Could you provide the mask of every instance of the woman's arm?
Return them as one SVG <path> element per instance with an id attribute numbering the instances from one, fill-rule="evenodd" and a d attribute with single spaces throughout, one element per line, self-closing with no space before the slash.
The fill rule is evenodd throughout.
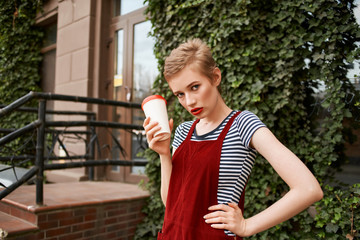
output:
<path id="1" fill-rule="evenodd" d="M 212 223 L 212 227 L 222 229 L 227 229 L 235 233 L 240 236 L 250 236 L 268 229 L 294 216 L 305 209 L 312 204 L 322 198 L 323 193 L 318 182 L 313 175 L 300 159 L 282 144 L 277 139 L 268 128 L 260 128 L 254 134 L 251 140 L 251 146 L 255 148 L 263 157 L 267 159 L 272 166 L 282 179 L 286 182 L 290 189 L 288 193 L 271 206 L 259 213 L 247 219 L 243 218 L 241 211 L 236 204 L 223 205 L 221 204 L 210 207 L 209 210 L 216 211 L 208 214 L 204 217 L 207 223 Z"/>
<path id="2" fill-rule="evenodd" d="M 161 128 L 157 122 L 150 122 L 150 118 L 146 118 L 143 125 L 147 137 L 147 141 L 150 148 L 159 154 L 160 159 L 161 163 L 161 187 L 160 191 L 162 200 L 165 206 L 166 204 L 167 196 L 170 179 L 171 174 L 172 170 L 172 158 L 170 150 L 170 138 L 163 141 L 158 141 L 162 136 L 154 137 L 154 135 L 157 131 L 161 129 Z M 173 128 L 173 121 L 171 118 L 169 122 L 170 132 Z"/>
<path id="3" fill-rule="evenodd" d="M 271 206 L 262 212 L 246 220 L 246 225 L 248 233 L 247 235 L 251 235 L 263 231 L 284 221 L 294 216 L 302 211 L 315 202 L 320 200 L 324 195 L 318 182 L 310 171 L 300 159 L 280 142 L 278 140 L 268 128 L 260 128 L 254 134 L 251 141 L 252 146 L 269 162 L 282 179 L 286 182 L 290 189 L 288 193 Z"/>
<path id="4" fill-rule="evenodd" d="M 161 187 L 160 191 L 162 200 L 164 205 L 166 206 L 166 204 L 168 192 L 170 180 L 172 169 L 172 160 L 170 152 L 169 154 L 165 155 L 160 155 L 161 167 Z"/>

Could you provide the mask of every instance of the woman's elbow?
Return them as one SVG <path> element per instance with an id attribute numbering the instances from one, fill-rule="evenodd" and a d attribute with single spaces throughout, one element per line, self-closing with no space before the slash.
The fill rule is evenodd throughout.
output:
<path id="1" fill-rule="evenodd" d="M 310 199 L 311 199 L 313 203 L 321 200 L 322 199 L 324 194 L 319 184 L 314 184 L 314 186 L 309 187 L 307 191 L 308 191 L 308 195 Z"/>
<path id="2" fill-rule="evenodd" d="M 324 194 L 320 186 L 318 193 L 317 191 L 317 197 L 318 197 L 317 201 L 319 201 L 323 198 Z"/>

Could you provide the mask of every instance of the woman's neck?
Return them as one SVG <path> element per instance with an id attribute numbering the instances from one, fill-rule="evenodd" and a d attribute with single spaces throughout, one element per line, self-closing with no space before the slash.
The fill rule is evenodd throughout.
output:
<path id="1" fill-rule="evenodd" d="M 232 111 L 225 103 L 221 97 L 218 102 L 216 107 L 213 110 L 207 117 L 203 118 L 202 117 L 196 127 L 196 130 L 198 135 L 202 135 L 207 133 L 213 130 L 220 125 L 220 124 Z"/>

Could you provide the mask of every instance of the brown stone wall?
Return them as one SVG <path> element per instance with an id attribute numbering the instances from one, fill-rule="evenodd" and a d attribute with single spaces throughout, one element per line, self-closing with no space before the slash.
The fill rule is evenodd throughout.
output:
<path id="1" fill-rule="evenodd" d="M 94 41 L 93 41 L 95 1 L 93 0 L 65 0 L 59 1 L 58 8 L 58 20 L 57 24 L 58 28 L 57 33 L 56 60 L 55 87 L 55 93 L 82 96 L 89 96 L 88 92 L 93 81 L 91 64 L 93 59 Z M 59 102 L 54 104 L 56 109 L 63 109 L 84 110 L 88 109 L 86 105 L 76 104 L 64 102 Z"/>
<path id="2" fill-rule="evenodd" d="M 57 2 L 57 29 L 56 52 L 56 60 L 54 86 L 54 93 L 61 94 L 78 96 L 93 97 L 93 90 L 94 78 L 93 74 L 95 27 L 96 0 L 61 0 Z M 89 111 L 92 107 L 84 103 L 78 103 L 63 101 L 55 101 L 53 104 L 55 110 Z M 86 147 L 83 143 L 65 139 L 64 142 L 68 151 L 75 155 L 84 155 Z M 60 121 L 85 121 L 85 117 L 66 115 L 55 115 L 53 120 Z M 77 130 L 84 131 L 87 127 L 73 127 L 69 130 Z M 59 149 L 59 144 L 55 148 L 56 153 Z M 86 170 L 82 169 L 83 173 Z"/>

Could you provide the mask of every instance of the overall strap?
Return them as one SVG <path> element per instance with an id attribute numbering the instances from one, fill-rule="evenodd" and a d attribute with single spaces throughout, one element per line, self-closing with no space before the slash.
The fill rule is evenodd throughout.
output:
<path id="1" fill-rule="evenodd" d="M 184 143 L 185 141 L 189 141 L 190 140 L 193 133 L 195 129 L 196 125 L 200 120 L 201 119 L 196 119 L 192 125 L 189 131 L 185 140 L 184 139 Z"/>
<path id="2" fill-rule="evenodd" d="M 224 140 L 234 120 L 241 112 L 242 111 L 239 111 L 237 112 L 231 117 L 222 131 L 218 138 L 218 140 Z"/>

